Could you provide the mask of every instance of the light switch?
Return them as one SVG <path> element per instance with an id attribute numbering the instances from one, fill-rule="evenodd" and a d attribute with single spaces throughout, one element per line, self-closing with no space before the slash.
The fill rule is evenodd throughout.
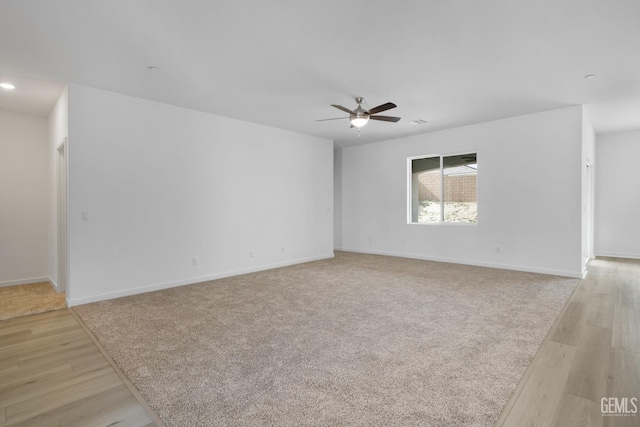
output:
<path id="1" fill-rule="evenodd" d="M 91 219 L 91 215 L 90 211 L 83 211 L 82 214 L 82 221 L 90 221 Z"/>

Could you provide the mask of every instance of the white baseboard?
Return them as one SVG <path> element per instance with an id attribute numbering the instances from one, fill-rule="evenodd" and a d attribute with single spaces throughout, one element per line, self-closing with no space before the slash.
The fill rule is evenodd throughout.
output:
<path id="1" fill-rule="evenodd" d="M 48 280 L 52 285 L 58 294 L 63 293 L 63 292 L 60 288 L 56 282 L 56 281 L 53 280 L 51 276 L 50 277 L 49 275 Z"/>
<path id="2" fill-rule="evenodd" d="M 601 252 L 597 251 L 595 255 L 597 256 L 610 257 L 621 258 L 636 259 L 640 259 L 640 254 L 625 253 L 611 252 Z"/>
<path id="3" fill-rule="evenodd" d="M 367 251 L 349 248 L 335 248 L 336 251 L 343 251 L 370 254 L 390 256 L 415 259 L 432 261 L 476 266 L 501 269 L 528 272 L 552 275 L 583 279 L 584 276 L 582 271 L 569 271 L 522 266 L 507 264 L 502 264 L 479 261 L 458 259 L 438 257 L 426 256 L 418 254 L 409 254 L 378 251 Z"/>
<path id="4" fill-rule="evenodd" d="M 15 280 L 0 282 L 0 288 L 2 287 L 6 287 L 19 285 L 35 283 L 46 282 L 50 280 L 49 277 L 44 276 L 46 277 L 38 277 L 23 279 Z"/>
<path id="5" fill-rule="evenodd" d="M 207 281 L 267 270 L 320 260 L 333 258 L 335 256 L 332 252 L 331 254 L 272 264 L 251 268 L 225 272 L 207 276 L 203 276 L 151 285 L 114 292 L 74 299 L 67 299 L 67 305 L 70 307 L 106 300 L 171 288 L 199 283 Z"/>

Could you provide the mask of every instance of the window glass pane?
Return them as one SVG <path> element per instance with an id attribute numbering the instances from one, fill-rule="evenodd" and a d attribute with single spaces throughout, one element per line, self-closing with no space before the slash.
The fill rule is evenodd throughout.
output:
<path id="1" fill-rule="evenodd" d="M 443 166 L 444 222 L 473 223 L 477 223 L 477 161 L 476 154 L 464 154 L 466 155 L 447 156 L 443 158 Z"/>
<path id="2" fill-rule="evenodd" d="M 440 198 L 441 186 L 440 157 L 425 158 L 412 160 L 412 222 L 425 223 L 434 223 L 441 222 L 441 202 Z"/>

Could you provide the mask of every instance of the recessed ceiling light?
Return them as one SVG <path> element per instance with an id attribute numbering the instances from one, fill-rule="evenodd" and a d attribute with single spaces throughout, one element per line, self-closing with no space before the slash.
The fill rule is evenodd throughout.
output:
<path id="1" fill-rule="evenodd" d="M 585 75 L 584 78 L 587 79 L 591 79 L 596 77 L 596 75 L 594 74 L 587 74 L 589 75 Z"/>
<path id="2" fill-rule="evenodd" d="M 408 123 L 412 125 L 420 125 L 428 123 L 427 121 L 422 119 L 418 119 L 418 120 L 409 121 Z"/>
<path id="3" fill-rule="evenodd" d="M 0 87 L 3 89 L 7 90 L 11 90 L 15 89 L 15 86 L 12 84 L 11 83 L 3 82 L 4 83 L 0 83 Z"/>

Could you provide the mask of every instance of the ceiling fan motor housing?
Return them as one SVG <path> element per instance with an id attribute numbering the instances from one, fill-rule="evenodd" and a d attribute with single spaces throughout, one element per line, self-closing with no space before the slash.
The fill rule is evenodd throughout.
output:
<path id="1" fill-rule="evenodd" d="M 350 115 L 350 119 L 352 120 L 356 118 L 360 119 L 368 119 L 370 115 L 369 114 L 367 111 L 361 108 L 359 108 L 354 111 L 355 114 Z"/>
<path id="2" fill-rule="evenodd" d="M 353 125 L 360 127 L 367 123 L 370 115 L 367 110 L 364 109 L 361 104 L 365 99 L 361 97 L 354 98 L 359 106 L 354 110 L 354 114 L 350 115 L 350 120 L 353 124 L 353 119 L 360 119 Z"/>

